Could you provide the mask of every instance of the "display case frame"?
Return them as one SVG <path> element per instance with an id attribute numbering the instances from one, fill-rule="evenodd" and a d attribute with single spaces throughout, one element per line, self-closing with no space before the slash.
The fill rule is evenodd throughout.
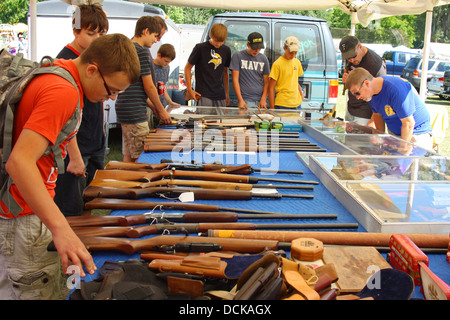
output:
<path id="1" fill-rule="evenodd" d="M 423 191 L 432 189 L 444 194 L 450 194 L 450 183 L 448 176 L 441 179 L 421 178 L 414 166 L 420 167 L 420 162 L 444 162 L 446 171 L 441 173 L 445 175 L 448 171 L 450 161 L 447 157 L 439 156 L 430 158 L 418 157 L 390 156 L 356 155 L 341 155 L 337 156 L 324 154 L 309 156 L 309 168 L 327 188 L 346 208 L 368 232 L 446 234 L 450 234 L 450 196 L 448 203 L 440 201 L 441 206 Z M 380 169 L 380 162 L 376 166 L 378 160 L 384 160 L 389 162 L 394 160 L 411 161 L 412 167 L 407 170 L 414 171 L 406 178 L 379 179 L 363 177 L 352 171 L 351 179 L 330 169 L 333 159 L 355 161 L 355 159 L 364 159 L 369 163 L 374 163 L 373 170 Z M 435 218 L 434 214 L 440 210 L 442 211 Z M 401 199 L 399 194 L 407 195 Z"/>

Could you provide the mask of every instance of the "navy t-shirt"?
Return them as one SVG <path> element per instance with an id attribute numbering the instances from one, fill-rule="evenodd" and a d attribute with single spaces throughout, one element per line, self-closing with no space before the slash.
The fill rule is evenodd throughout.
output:
<path id="1" fill-rule="evenodd" d="M 216 49 L 208 40 L 195 46 L 189 57 L 188 62 L 195 66 L 195 91 L 199 92 L 204 97 L 214 100 L 222 100 L 226 98 L 223 81 L 224 69 L 229 67 L 231 59 L 231 51 L 228 46 L 224 45 Z"/>

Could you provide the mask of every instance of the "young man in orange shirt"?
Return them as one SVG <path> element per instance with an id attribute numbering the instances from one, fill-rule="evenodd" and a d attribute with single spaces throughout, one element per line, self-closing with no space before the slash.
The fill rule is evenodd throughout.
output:
<path id="1" fill-rule="evenodd" d="M 124 90 L 139 77 L 139 61 L 134 47 L 131 41 L 123 35 L 113 34 L 98 38 L 75 60 L 55 60 L 54 64 L 68 70 L 75 80 L 78 90 L 66 80 L 56 75 L 46 74 L 35 77 L 26 88 L 15 113 L 12 151 L 6 165 L 6 169 L 14 184 L 10 188 L 10 192 L 23 211 L 15 217 L 2 200 L 1 206 L 4 213 L 0 216 L 0 299 L 65 299 L 68 291 L 61 269 L 64 273 L 76 270 L 81 277 L 85 277 L 84 265 L 88 273 L 93 273 L 96 267 L 91 256 L 53 200 L 57 172 L 53 154 L 43 155 L 48 146 L 53 145 L 63 126 L 75 111 L 79 102 L 83 107 L 83 94 L 91 101 L 103 101 L 109 98 L 115 98 L 118 92 Z M 59 146 L 64 157 L 67 143 L 76 134 L 76 130 Z M 48 252 L 47 247 L 52 240 L 58 252 Z"/>

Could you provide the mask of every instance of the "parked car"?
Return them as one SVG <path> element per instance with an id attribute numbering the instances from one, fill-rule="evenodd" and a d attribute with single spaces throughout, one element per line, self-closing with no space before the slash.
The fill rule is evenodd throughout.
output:
<path id="1" fill-rule="evenodd" d="M 439 95 L 440 98 L 450 100 L 450 71 L 445 71 L 444 74 L 443 88 Z"/>
<path id="2" fill-rule="evenodd" d="M 422 56 L 412 57 L 403 70 L 402 76 L 401 77 L 411 82 L 411 83 L 419 92 L 420 88 L 420 83 L 422 68 L 422 63 L 423 59 Z M 427 79 L 428 83 L 435 75 L 439 78 L 444 76 L 444 71 L 450 71 L 450 60 L 435 58 L 429 59 Z"/>
<path id="3" fill-rule="evenodd" d="M 326 20 L 310 17 L 288 14 L 246 12 L 218 14 L 210 18 L 206 26 L 202 41 L 209 41 L 209 30 L 214 23 L 224 23 L 228 29 L 228 35 L 225 44 L 231 48 L 231 53 L 246 49 L 248 33 L 257 32 L 263 34 L 265 49 L 260 52 L 267 56 L 271 67 L 273 62 L 284 53 L 283 48 L 284 39 L 290 36 L 296 36 L 300 41 L 300 49 L 296 57 L 301 61 L 305 74 L 298 80 L 304 91 L 305 97 L 301 105 L 302 109 L 320 112 L 328 112 L 337 104 L 338 90 L 339 85 L 336 52 L 330 30 Z M 237 99 L 232 86 L 230 77 L 230 106 L 237 106 Z"/>
<path id="4" fill-rule="evenodd" d="M 443 89 L 444 80 L 444 76 L 438 75 L 440 74 L 434 74 L 428 83 L 427 87 L 428 89 L 428 95 L 435 95 L 440 93 Z"/>
<path id="5" fill-rule="evenodd" d="M 383 54 L 382 58 L 385 60 L 387 73 L 389 75 L 396 75 L 401 76 L 404 68 L 411 58 L 416 56 L 420 56 L 419 54 L 410 52 L 396 51 L 387 51 Z"/>
<path id="6" fill-rule="evenodd" d="M 340 51 L 336 51 L 337 63 L 338 73 L 338 77 L 341 79 L 344 71 L 344 66 L 342 58 L 342 53 Z"/>

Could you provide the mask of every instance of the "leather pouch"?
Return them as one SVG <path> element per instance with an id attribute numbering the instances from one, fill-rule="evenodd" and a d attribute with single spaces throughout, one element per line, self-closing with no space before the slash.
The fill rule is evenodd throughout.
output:
<path id="1" fill-rule="evenodd" d="M 285 281 L 288 286 L 290 293 L 283 298 L 285 300 L 320 300 L 320 295 L 313 288 L 317 282 L 317 275 L 313 269 L 302 264 L 294 262 L 288 259 L 282 258 L 282 274 Z"/>
<path id="2" fill-rule="evenodd" d="M 261 259 L 249 266 L 244 272 L 239 279 L 236 286 L 236 294 L 233 299 L 236 300 L 251 300 L 256 299 L 261 300 L 266 299 L 273 299 L 277 297 L 282 289 L 283 282 L 280 278 L 279 268 L 281 263 L 280 258 L 272 254 L 267 254 Z"/>
<path id="3" fill-rule="evenodd" d="M 167 282 L 169 293 L 174 294 L 186 294 L 193 298 L 203 296 L 204 285 L 202 281 L 198 280 L 169 276 L 167 278 Z"/>

